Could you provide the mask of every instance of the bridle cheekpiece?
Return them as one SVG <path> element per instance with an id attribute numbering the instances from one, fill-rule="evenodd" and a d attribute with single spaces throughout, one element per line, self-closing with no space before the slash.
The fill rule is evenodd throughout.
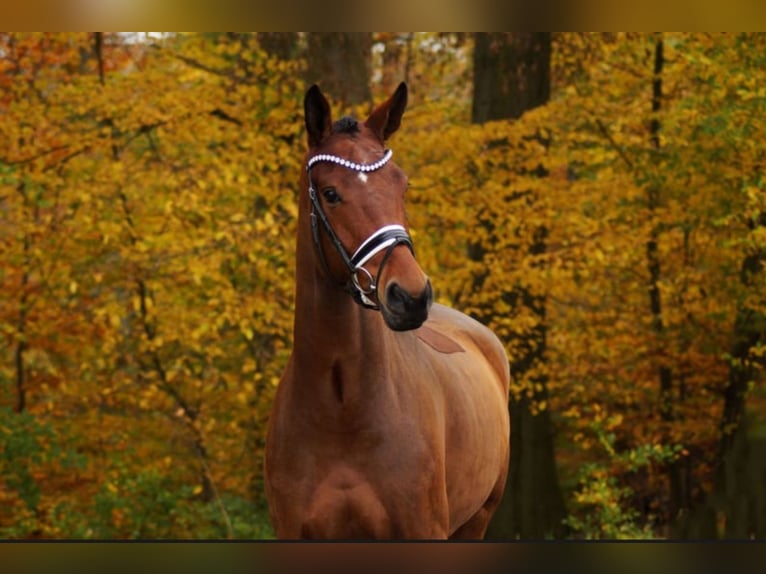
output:
<path id="1" fill-rule="evenodd" d="M 378 310 L 380 306 L 371 298 L 376 296 L 378 280 L 382 270 L 392 251 L 398 244 L 405 244 L 413 252 L 412 238 L 401 224 L 391 224 L 383 226 L 368 237 L 350 256 L 332 227 L 321 205 L 311 178 L 310 170 L 316 163 L 325 162 L 332 163 L 362 173 L 375 171 L 383 167 L 392 157 L 392 151 L 388 148 L 381 159 L 375 162 L 366 164 L 357 163 L 331 154 L 319 154 L 311 157 L 307 162 L 306 167 L 309 185 L 309 197 L 312 205 L 311 216 L 312 234 L 315 247 L 327 275 L 331 275 L 319 237 L 319 222 L 321 224 L 350 273 L 350 279 L 343 284 L 357 303 L 367 308 Z M 377 254 L 385 250 L 376 278 L 363 266 Z M 366 278 L 366 286 L 360 283 L 359 276 L 361 272 Z"/>

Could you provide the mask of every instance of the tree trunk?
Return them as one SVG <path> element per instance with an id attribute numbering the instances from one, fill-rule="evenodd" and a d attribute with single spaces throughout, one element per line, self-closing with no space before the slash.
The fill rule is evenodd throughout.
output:
<path id="1" fill-rule="evenodd" d="M 379 35 L 378 41 L 382 43 L 384 47 L 382 57 L 382 63 L 380 92 L 387 95 L 393 93 L 400 81 L 407 81 L 408 69 L 408 61 L 413 34 L 384 33 Z"/>
<path id="2" fill-rule="evenodd" d="M 298 39 L 299 37 L 297 32 L 257 32 L 257 38 L 260 46 L 269 54 L 283 60 L 292 60 L 298 56 Z"/>
<path id="3" fill-rule="evenodd" d="M 332 95 L 334 100 L 342 102 L 344 106 L 371 103 L 370 78 L 372 34 L 368 32 L 341 32 L 321 33 L 313 32 L 308 34 L 308 51 L 307 56 L 308 66 L 305 76 L 308 84 L 318 83 L 324 92 Z"/>
<path id="4" fill-rule="evenodd" d="M 729 379 L 724 394 L 724 406 L 720 428 L 721 435 L 714 490 L 709 501 L 725 519 L 725 526 L 720 535 L 731 539 L 764 538 L 766 534 L 766 496 L 763 492 L 763 482 L 766 475 L 766 442 L 762 437 L 749 436 L 747 411 L 746 406 L 748 388 L 758 375 L 757 359 L 753 354 L 754 349 L 766 343 L 766 317 L 756 310 L 740 304 L 736 315 L 730 353 Z M 741 264 L 740 281 L 747 290 L 757 289 L 757 282 L 766 262 L 766 251 L 759 248 L 747 255 Z M 750 220 L 749 225 L 751 231 L 766 227 L 766 213 L 761 212 Z"/>
<path id="5" fill-rule="evenodd" d="M 26 410 L 27 374 L 25 363 L 25 353 L 27 349 L 27 314 L 29 302 L 28 292 L 29 284 L 29 261 L 30 241 L 28 233 L 25 232 L 23 241 L 24 253 L 24 269 L 22 273 L 21 284 L 21 294 L 19 302 L 19 313 L 17 327 L 17 336 L 18 338 L 14 354 L 14 360 L 16 371 L 16 397 L 15 412 L 20 413 Z"/>
<path id="6" fill-rule="evenodd" d="M 657 339 L 658 350 L 663 347 L 666 330 L 663 318 L 663 306 L 660 288 L 661 274 L 661 264 L 658 251 L 659 230 L 654 227 L 646 244 L 647 266 L 649 274 L 648 292 L 653 331 Z M 667 470 L 669 489 L 669 518 L 671 523 L 690 510 L 690 500 L 688 466 L 680 459 L 669 463 Z M 655 153 L 660 153 L 660 133 L 661 125 L 658 114 L 662 111 L 663 90 L 664 42 L 661 34 L 655 43 L 654 54 L 651 109 L 653 114 L 650 124 L 650 144 Z M 658 367 L 659 397 L 659 414 L 665 428 L 666 437 L 663 442 L 670 445 L 670 425 L 676 420 L 674 392 L 676 385 L 671 367 L 665 362 L 661 362 Z M 647 190 L 647 208 L 651 217 L 660 208 L 661 190 L 655 185 L 650 185 Z"/>
<path id="7" fill-rule="evenodd" d="M 551 32 L 528 33 L 508 32 L 499 33 L 475 33 L 474 64 L 474 81 L 472 121 L 478 123 L 498 119 L 517 119 L 525 112 L 547 102 L 550 95 L 550 76 Z"/>
<path id="8" fill-rule="evenodd" d="M 532 404 L 547 400 L 547 377 L 543 374 L 532 375 L 545 360 L 547 329 L 544 298 L 521 286 L 512 286 L 504 297 L 513 307 L 523 306 L 531 309 L 537 319 L 537 326 L 523 339 L 509 342 L 510 347 L 521 350 L 517 356 L 511 357 L 511 375 L 513 380 L 531 382 L 540 390 L 532 397 L 511 397 L 509 408 L 511 419 L 511 453 L 509 474 L 503 499 L 488 529 L 487 538 L 501 539 L 561 537 L 564 533 L 565 506 L 559 483 L 555 458 L 552 420 L 547 408 L 539 412 L 532 409 Z M 503 119 L 517 119 L 527 110 L 547 103 L 550 92 L 551 33 L 476 33 L 474 55 L 474 89 L 472 119 L 474 123 Z M 530 250 L 539 254 L 545 252 L 547 231 L 541 228 L 535 230 L 535 240 Z M 469 254 L 475 259 L 483 259 L 483 248 L 474 245 Z M 537 174 L 542 177 L 548 174 L 539 169 Z"/>
<path id="9" fill-rule="evenodd" d="M 736 315 L 730 353 L 731 357 L 730 361 L 729 381 L 725 391 L 725 401 L 721 425 L 721 439 L 720 452 L 723 460 L 736 441 L 736 434 L 741 431 L 748 383 L 754 378 L 756 371 L 751 351 L 766 340 L 766 318 L 756 310 L 740 305 Z M 740 283 L 747 289 L 754 288 L 756 279 L 761 273 L 766 262 L 766 253 L 761 249 L 757 249 L 748 255 L 742 262 L 740 274 Z M 766 213 L 761 212 L 748 223 L 751 231 L 766 227 Z"/>

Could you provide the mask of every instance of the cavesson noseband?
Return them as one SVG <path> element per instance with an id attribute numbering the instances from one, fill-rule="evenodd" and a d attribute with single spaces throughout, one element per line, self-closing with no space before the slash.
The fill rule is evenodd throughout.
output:
<path id="1" fill-rule="evenodd" d="M 398 224 L 385 225 L 369 236 L 350 256 L 334 231 L 321 205 L 311 178 L 310 170 L 317 163 L 324 162 L 333 163 L 361 173 L 373 172 L 384 166 L 392 158 L 392 151 L 388 148 L 380 160 L 367 164 L 356 163 L 331 154 L 318 154 L 309 159 L 306 166 L 309 185 L 309 195 L 312 205 L 311 220 L 313 239 L 317 252 L 328 277 L 332 277 L 319 238 L 319 221 L 350 272 L 350 279 L 342 284 L 358 304 L 371 309 L 380 309 L 372 298 L 376 296 L 378 280 L 382 270 L 392 251 L 398 244 L 405 244 L 413 252 L 412 239 L 403 226 Z M 363 266 L 377 254 L 385 250 L 376 278 Z M 366 275 L 368 285 L 364 287 L 359 280 L 359 272 Z"/>

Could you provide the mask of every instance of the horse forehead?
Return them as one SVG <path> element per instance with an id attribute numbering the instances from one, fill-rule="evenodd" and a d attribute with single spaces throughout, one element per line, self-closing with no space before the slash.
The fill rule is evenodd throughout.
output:
<path id="1" fill-rule="evenodd" d="M 328 138 L 326 145 L 322 146 L 318 153 L 324 153 L 333 155 L 358 163 L 370 163 L 379 160 L 385 152 L 384 148 L 375 137 L 366 137 L 362 132 L 357 134 L 337 134 Z"/>

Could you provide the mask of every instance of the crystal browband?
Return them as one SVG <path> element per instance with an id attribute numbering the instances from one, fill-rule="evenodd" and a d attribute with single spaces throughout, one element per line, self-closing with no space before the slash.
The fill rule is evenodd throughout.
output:
<path id="1" fill-rule="evenodd" d="M 377 170 L 387 163 L 391 158 L 393 153 L 391 149 L 387 149 L 381 159 L 373 163 L 366 164 L 356 163 L 346 159 L 330 154 L 318 154 L 309 159 L 307 163 L 307 170 L 310 170 L 313 165 L 320 162 L 327 162 L 334 163 L 353 170 L 361 172 L 369 172 Z"/>

